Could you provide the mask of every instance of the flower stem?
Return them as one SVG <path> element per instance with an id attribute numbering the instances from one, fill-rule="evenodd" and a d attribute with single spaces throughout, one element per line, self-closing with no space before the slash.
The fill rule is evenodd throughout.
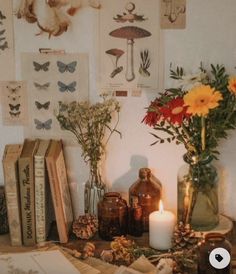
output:
<path id="1" fill-rule="evenodd" d="M 203 116 L 201 116 L 201 128 L 202 126 L 201 131 L 201 143 L 202 151 L 204 151 L 206 147 L 206 138 L 205 140 L 206 136 L 206 132 L 205 117 Z"/>

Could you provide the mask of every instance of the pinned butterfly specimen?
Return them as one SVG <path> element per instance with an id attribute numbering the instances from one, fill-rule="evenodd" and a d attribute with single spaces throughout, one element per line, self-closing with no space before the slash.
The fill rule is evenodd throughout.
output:
<path id="1" fill-rule="evenodd" d="M 21 112 L 20 111 L 16 112 L 12 112 L 10 111 L 9 113 L 11 117 L 16 118 L 14 117 L 19 117 Z"/>
<path id="2" fill-rule="evenodd" d="M 12 111 L 16 110 L 14 111 L 19 111 L 21 105 L 19 104 L 14 105 L 10 104 L 9 103 L 10 110 Z"/>
<path id="3" fill-rule="evenodd" d="M 75 70 L 76 69 L 77 61 L 74 61 L 68 64 L 66 64 L 60 61 L 57 61 L 57 64 L 59 72 L 63 73 L 67 71 L 71 73 L 73 73 Z"/>
<path id="4" fill-rule="evenodd" d="M 9 91 L 11 94 L 16 94 L 21 88 L 21 86 L 20 85 L 15 87 L 7 86 L 6 87 Z"/>
<path id="5" fill-rule="evenodd" d="M 50 62 L 49 61 L 42 64 L 41 64 L 37 62 L 33 61 L 34 69 L 36 71 L 40 71 L 40 70 L 44 71 L 48 71 L 49 69 Z"/>
<path id="6" fill-rule="evenodd" d="M 49 119 L 44 122 L 39 121 L 38 119 L 34 119 L 34 122 L 36 126 L 36 129 L 41 130 L 41 129 L 45 129 L 47 130 L 51 129 L 52 119 Z"/>
<path id="7" fill-rule="evenodd" d="M 44 84 L 40 84 L 36 82 L 34 82 L 34 85 L 36 89 L 41 90 L 47 90 L 49 88 L 50 84 L 49 82 L 48 82 Z"/>
<path id="8" fill-rule="evenodd" d="M 78 82 L 74 81 L 67 85 L 60 81 L 57 82 L 59 89 L 59 91 L 63 92 L 67 92 L 71 91 L 69 92 L 73 92 L 77 89 L 75 88 L 77 83 Z"/>
<path id="9" fill-rule="evenodd" d="M 5 40 L 4 44 L 0 45 L 0 49 L 2 50 L 6 50 L 4 49 L 8 48 L 8 42 L 6 41 Z"/>
<path id="10" fill-rule="evenodd" d="M 37 101 L 35 101 L 35 104 L 38 110 L 43 109 L 48 110 L 50 105 L 50 101 L 44 102 L 46 103 L 41 103 Z"/>

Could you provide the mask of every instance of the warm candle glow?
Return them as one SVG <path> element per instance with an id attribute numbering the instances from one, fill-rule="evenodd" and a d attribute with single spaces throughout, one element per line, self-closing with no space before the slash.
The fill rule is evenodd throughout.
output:
<path id="1" fill-rule="evenodd" d="M 160 213 L 163 213 L 164 211 L 163 203 L 162 200 L 160 200 L 159 205 L 159 209 Z"/>

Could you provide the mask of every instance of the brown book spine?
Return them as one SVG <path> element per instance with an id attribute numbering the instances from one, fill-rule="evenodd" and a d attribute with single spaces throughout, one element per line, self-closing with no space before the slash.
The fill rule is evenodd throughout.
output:
<path id="1" fill-rule="evenodd" d="M 63 243 L 67 243 L 69 238 L 68 237 L 68 232 L 66 226 L 63 210 L 63 208 L 60 191 L 56 168 L 55 161 L 56 160 L 51 157 L 46 157 L 46 161 L 47 165 L 49 179 L 52 196 L 53 203 L 55 214 L 60 242 Z"/>
<path id="2" fill-rule="evenodd" d="M 8 220 L 10 233 L 11 243 L 12 246 L 18 246 L 22 245 L 22 238 L 21 219 L 20 198 L 19 191 L 18 164 L 17 160 L 20 154 L 22 149 L 22 145 L 6 145 L 5 150 L 3 161 L 3 165 L 4 181 L 5 186 L 6 200 L 8 216 Z"/>

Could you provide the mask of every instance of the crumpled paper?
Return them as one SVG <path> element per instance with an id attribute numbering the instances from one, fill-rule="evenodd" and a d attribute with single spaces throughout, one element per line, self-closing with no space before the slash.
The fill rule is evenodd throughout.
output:
<path id="1" fill-rule="evenodd" d="M 149 261 L 145 256 L 142 256 L 138 259 L 128 267 L 122 266 L 114 273 L 117 274 L 173 274 L 173 261 L 172 259 L 164 258 L 161 259 L 156 267 L 152 264 Z"/>

